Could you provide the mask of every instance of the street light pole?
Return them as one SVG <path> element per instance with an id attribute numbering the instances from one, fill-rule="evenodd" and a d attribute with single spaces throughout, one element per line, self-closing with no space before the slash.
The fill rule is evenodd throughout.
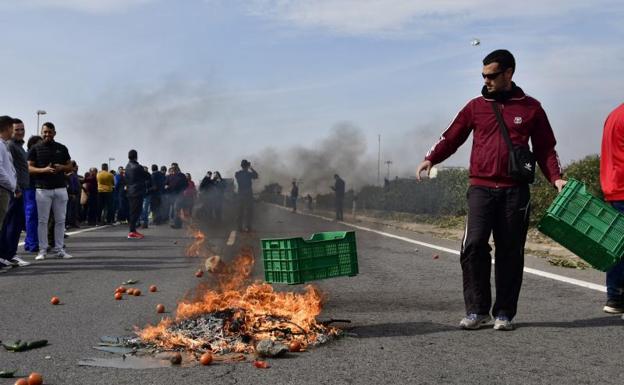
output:
<path id="1" fill-rule="evenodd" d="M 388 161 L 385 161 L 386 166 L 387 164 L 387 179 L 390 180 L 390 166 L 393 162 L 391 160 L 387 160 Z"/>
<path id="2" fill-rule="evenodd" d="M 40 125 L 39 127 L 40 121 L 40 116 L 43 115 L 47 114 L 48 113 L 44 110 L 38 110 L 36 111 L 37 117 L 37 124 L 36 133 L 38 133 L 40 129 Z"/>

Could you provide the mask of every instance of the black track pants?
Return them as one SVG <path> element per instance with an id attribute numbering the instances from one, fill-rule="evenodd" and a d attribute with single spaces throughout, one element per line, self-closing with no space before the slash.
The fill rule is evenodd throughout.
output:
<path id="1" fill-rule="evenodd" d="M 470 186 L 468 190 L 468 214 L 460 258 L 463 274 L 463 287 L 466 313 L 489 314 L 492 301 L 490 283 L 491 261 L 489 238 L 493 234 L 495 249 L 495 269 L 496 301 L 492 310 L 492 316 L 506 316 L 511 319 L 515 316 L 523 276 L 524 256 L 524 246 L 526 239 L 530 209 L 530 194 L 528 185 L 507 188 L 492 188 L 480 186 Z"/>

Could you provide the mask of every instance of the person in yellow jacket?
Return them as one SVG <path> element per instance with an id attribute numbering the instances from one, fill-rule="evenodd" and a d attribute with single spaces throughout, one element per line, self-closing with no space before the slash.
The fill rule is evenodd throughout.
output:
<path id="1" fill-rule="evenodd" d="M 108 164 L 103 163 L 101 169 L 97 174 L 98 192 L 98 210 L 97 219 L 98 223 L 112 224 L 114 220 L 113 195 L 114 179 L 113 174 L 108 171 Z"/>

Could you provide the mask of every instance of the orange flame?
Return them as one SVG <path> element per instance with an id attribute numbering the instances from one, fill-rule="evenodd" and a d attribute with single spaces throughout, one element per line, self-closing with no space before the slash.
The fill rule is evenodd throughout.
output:
<path id="1" fill-rule="evenodd" d="M 192 338 L 171 327 L 184 320 L 191 319 L 207 314 L 234 310 L 236 321 L 241 324 L 236 328 L 255 340 L 268 339 L 279 340 L 286 342 L 297 339 L 304 348 L 310 343 L 315 341 L 317 333 L 334 334 L 338 331 L 317 323 L 316 318 L 322 310 L 323 296 L 317 288 L 311 285 L 306 286 L 303 293 L 287 292 L 276 292 L 270 284 L 258 282 L 249 284 L 249 279 L 254 263 L 253 254 L 251 248 L 245 248 L 230 265 L 222 263 L 215 273 L 217 287 L 211 289 L 205 284 L 200 285 L 196 298 L 183 300 L 178 305 L 175 318 L 162 320 L 158 325 L 153 326 L 149 325 L 136 333 L 144 342 L 151 343 L 163 349 L 183 349 L 195 351 L 210 350 L 216 353 L 226 351 L 241 353 L 253 353 L 254 346 L 238 341 L 233 344 L 209 336 Z M 197 240 L 204 241 L 203 233 Z"/>

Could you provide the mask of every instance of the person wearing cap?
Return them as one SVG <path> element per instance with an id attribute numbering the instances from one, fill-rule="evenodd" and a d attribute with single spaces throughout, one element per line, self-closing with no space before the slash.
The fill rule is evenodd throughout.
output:
<path id="1" fill-rule="evenodd" d="M 238 200 L 238 208 L 237 223 L 239 231 L 246 231 L 248 232 L 252 230 L 253 212 L 253 194 L 252 181 L 258 178 L 258 173 L 253 168 L 248 160 L 244 159 L 241 162 L 241 169 L 235 173 L 235 177 L 238 188 L 237 196 Z"/>

